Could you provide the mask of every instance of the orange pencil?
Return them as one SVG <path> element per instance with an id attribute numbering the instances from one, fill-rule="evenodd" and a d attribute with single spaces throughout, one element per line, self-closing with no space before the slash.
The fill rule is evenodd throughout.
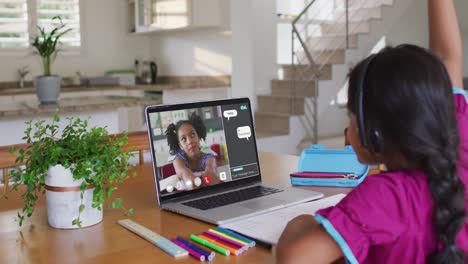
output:
<path id="1" fill-rule="evenodd" d="M 199 234 L 198 236 L 218 246 L 226 249 L 230 251 L 235 255 L 240 255 L 243 251 L 242 249 L 236 248 L 223 242 L 212 238 L 203 234 Z"/>

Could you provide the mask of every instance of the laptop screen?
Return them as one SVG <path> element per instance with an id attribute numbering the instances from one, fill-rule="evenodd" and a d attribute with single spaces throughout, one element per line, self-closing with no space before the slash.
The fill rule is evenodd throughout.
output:
<path id="1" fill-rule="evenodd" d="M 259 167 L 250 104 L 247 98 L 206 102 L 172 105 L 163 105 L 151 106 L 146 109 L 146 116 L 152 148 L 153 162 L 159 198 L 179 197 L 185 194 L 198 192 L 208 189 L 213 189 L 260 176 Z"/>

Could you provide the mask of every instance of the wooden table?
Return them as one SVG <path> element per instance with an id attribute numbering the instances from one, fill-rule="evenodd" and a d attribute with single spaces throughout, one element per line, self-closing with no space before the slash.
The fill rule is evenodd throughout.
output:
<path id="1" fill-rule="evenodd" d="M 94 226 L 79 230 L 60 230 L 49 227 L 47 223 L 47 214 L 43 198 L 40 199 L 33 216 L 20 229 L 14 219 L 18 211 L 22 206 L 18 192 L 10 194 L 9 200 L 0 200 L 0 263 L 148 263 L 200 263 L 189 256 L 176 260 L 151 244 L 118 225 L 115 221 L 125 218 L 122 211 L 105 209 L 103 222 Z M 131 219 L 168 238 L 179 236 L 187 237 L 193 233 L 200 233 L 214 226 L 213 225 L 159 209 L 157 204 L 151 164 L 145 164 L 135 167 L 138 176 L 123 183 L 115 194 L 119 197 L 123 197 L 125 206 L 135 208 L 135 214 Z M 261 169 L 264 182 L 284 186 L 290 186 L 289 173 L 297 169 L 298 157 L 262 152 L 260 156 Z M 256 247 L 239 256 L 231 256 L 227 257 L 217 254 L 214 263 L 270 263 L 274 262 L 272 251 L 261 247 Z M 339 193 L 348 193 L 350 188 L 323 188 L 315 187 L 310 189 L 322 192 L 327 196 Z"/>

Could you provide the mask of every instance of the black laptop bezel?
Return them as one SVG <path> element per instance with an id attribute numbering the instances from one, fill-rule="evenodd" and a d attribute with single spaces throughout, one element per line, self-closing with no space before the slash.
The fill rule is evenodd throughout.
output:
<path id="1" fill-rule="evenodd" d="M 151 148 L 151 154 L 153 170 L 153 174 L 158 201 L 159 205 L 177 200 L 182 200 L 199 196 L 206 195 L 228 189 L 232 189 L 236 187 L 254 183 L 261 182 L 261 174 L 255 132 L 251 134 L 255 147 L 255 153 L 258 169 L 258 175 L 252 176 L 237 180 L 211 186 L 207 186 L 203 188 L 186 191 L 165 196 L 160 196 L 161 189 L 160 191 L 159 181 L 157 177 L 157 163 L 156 161 L 154 144 L 153 139 L 153 132 L 151 128 L 149 115 L 153 113 L 197 108 L 237 104 L 248 104 L 250 117 L 252 121 L 252 130 L 255 131 L 254 123 L 251 106 L 249 98 L 236 98 L 232 99 L 228 99 L 209 101 L 205 101 L 197 102 L 166 105 L 153 105 L 145 107 L 145 114 L 147 125 L 149 140 Z"/>

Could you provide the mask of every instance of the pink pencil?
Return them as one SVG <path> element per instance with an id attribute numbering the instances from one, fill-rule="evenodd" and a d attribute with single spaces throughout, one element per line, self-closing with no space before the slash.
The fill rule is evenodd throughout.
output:
<path id="1" fill-rule="evenodd" d="M 221 236 L 213 232 L 209 231 L 206 231 L 202 233 L 204 234 L 214 238 L 218 240 L 220 240 L 233 246 L 237 248 L 240 248 L 244 250 L 248 248 L 248 246 L 238 243 L 238 242 L 228 238 L 224 237 Z"/>

